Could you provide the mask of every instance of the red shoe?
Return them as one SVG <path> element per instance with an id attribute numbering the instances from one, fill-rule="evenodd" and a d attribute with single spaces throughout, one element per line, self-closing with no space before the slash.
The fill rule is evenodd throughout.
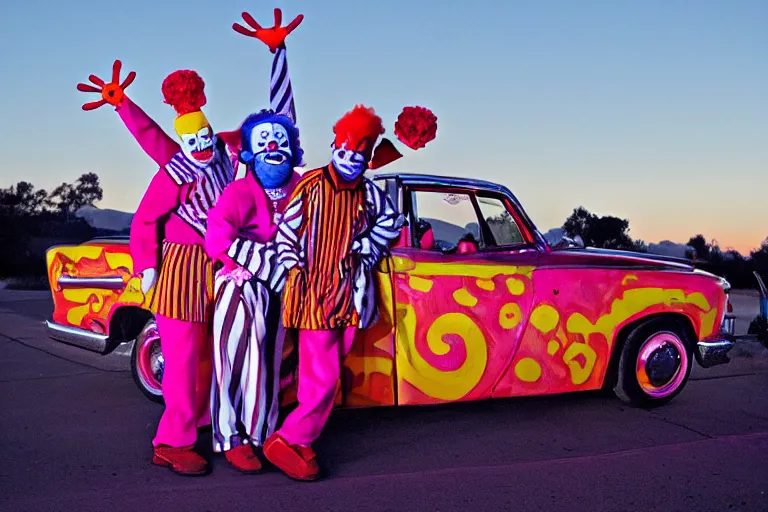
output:
<path id="1" fill-rule="evenodd" d="M 241 472 L 248 474 L 254 474 L 260 472 L 262 469 L 262 465 L 259 459 L 254 452 L 252 446 L 248 444 L 242 444 L 224 452 L 227 460 L 232 467 Z"/>
<path id="2" fill-rule="evenodd" d="M 206 460 L 201 456 L 193 451 L 191 447 L 185 447 L 179 448 L 160 445 L 154 448 L 153 458 L 152 462 L 157 465 L 161 466 L 168 467 L 178 474 L 187 476 L 202 475 L 206 473 L 208 464 Z"/>
<path id="3" fill-rule="evenodd" d="M 264 456 L 274 465 L 291 478 L 302 481 L 311 481 L 319 479 L 320 470 L 316 458 L 316 454 L 312 448 L 295 445 L 291 445 L 276 433 L 273 433 L 266 441 L 263 446 Z"/>

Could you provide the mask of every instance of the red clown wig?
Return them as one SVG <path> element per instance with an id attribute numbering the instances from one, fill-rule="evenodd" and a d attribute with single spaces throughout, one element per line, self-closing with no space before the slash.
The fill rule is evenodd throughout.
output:
<path id="1" fill-rule="evenodd" d="M 340 148 L 345 144 L 347 149 L 360 152 L 370 157 L 377 139 L 381 135 L 385 132 L 382 120 L 375 112 L 372 107 L 366 107 L 362 105 L 356 105 L 352 110 L 348 112 L 337 121 L 333 128 L 335 136 L 334 144 L 336 148 Z"/>
<path id="2" fill-rule="evenodd" d="M 165 103 L 170 105 L 177 111 L 177 115 L 180 116 L 193 112 L 197 112 L 205 105 L 207 101 L 204 90 L 205 84 L 203 80 L 197 72 L 190 70 L 177 70 L 167 76 L 162 84 L 162 91 Z"/>

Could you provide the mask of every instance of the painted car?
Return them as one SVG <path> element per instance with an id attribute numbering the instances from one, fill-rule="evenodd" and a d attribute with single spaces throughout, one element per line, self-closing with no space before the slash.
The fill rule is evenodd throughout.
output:
<path id="1" fill-rule="evenodd" d="M 508 188 L 485 181 L 412 174 L 381 174 L 373 177 L 407 219 L 401 238 L 377 270 L 378 288 L 382 307 L 378 323 L 360 333 L 345 363 L 336 404 L 347 407 L 426 404 L 609 389 L 627 403 L 653 407 L 667 402 L 683 390 L 695 361 L 705 367 L 728 362 L 727 352 L 740 339 L 734 335 L 734 317 L 729 312 L 729 283 L 720 277 L 695 269 L 690 261 L 638 253 L 587 248 L 566 239 L 550 246 Z M 53 318 L 48 324 L 53 338 L 108 355 L 129 356 L 135 382 L 148 397 L 161 402 L 162 356 L 160 341 L 150 306 L 152 290 L 142 295 L 139 278 L 134 276 L 127 238 L 97 239 L 81 245 L 52 247 L 46 254 L 54 304 Z M 284 403 L 295 399 L 294 384 L 287 384 Z"/>

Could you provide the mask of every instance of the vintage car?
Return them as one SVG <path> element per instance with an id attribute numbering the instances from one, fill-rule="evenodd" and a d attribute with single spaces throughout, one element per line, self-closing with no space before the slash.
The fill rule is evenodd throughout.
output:
<path id="1" fill-rule="evenodd" d="M 690 261 L 638 253 L 588 248 L 567 239 L 550 246 L 510 191 L 503 186 L 484 181 L 412 174 L 379 174 L 373 178 L 408 219 L 400 239 L 377 272 L 382 314 L 376 326 L 361 332 L 345 364 L 337 401 L 340 406 L 413 405 L 607 389 L 629 404 L 653 406 L 668 402 L 684 389 L 695 360 L 703 367 L 729 362 L 727 354 L 740 337 L 734 336 L 734 316 L 730 314 L 729 285 L 724 279 L 696 269 Z M 47 253 L 48 273 L 54 301 L 53 319 L 48 324 L 52 338 L 112 356 L 128 356 L 136 384 L 149 397 L 160 402 L 163 363 L 160 340 L 150 307 L 151 291 L 144 297 L 129 254 L 127 238 L 96 239 L 81 245 L 52 247 Z M 286 390 L 285 403 L 294 399 L 290 384 Z"/>

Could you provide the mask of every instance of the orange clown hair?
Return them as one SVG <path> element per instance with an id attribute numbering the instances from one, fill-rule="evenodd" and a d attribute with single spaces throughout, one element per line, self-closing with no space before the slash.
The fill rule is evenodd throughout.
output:
<path id="1" fill-rule="evenodd" d="M 205 84 L 202 78 L 195 71 L 189 70 L 177 70 L 167 76 L 162 84 L 162 91 L 165 103 L 170 105 L 177 111 L 178 117 L 193 112 L 200 111 L 201 107 L 205 105 L 207 101 L 204 91 Z"/>
<path id="2" fill-rule="evenodd" d="M 348 112 L 337 121 L 333 128 L 335 136 L 335 144 L 337 148 L 346 143 L 348 149 L 364 152 L 371 152 L 376 141 L 385 131 L 382 120 L 375 112 L 373 108 L 362 105 L 356 105 L 352 110 Z"/>

